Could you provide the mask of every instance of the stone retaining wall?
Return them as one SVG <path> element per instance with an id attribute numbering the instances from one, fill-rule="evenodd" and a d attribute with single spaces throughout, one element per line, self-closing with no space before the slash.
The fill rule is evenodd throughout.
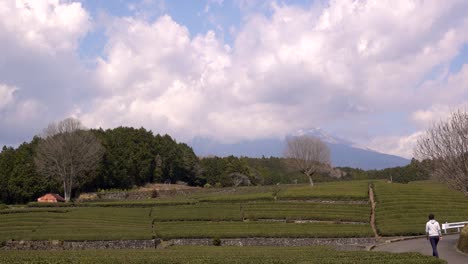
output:
<path id="1" fill-rule="evenodd" d="M 221 239 L 221 245 L 226 246 L 305 246 L 322 245 L 337 246 L 350 245 L 366 247 L 366 246 L 374 244 L 376 242 L 375 238 L 238 238 L 236 239 Z M 213 239 L 173 239 L 168 242 L 173 245 L 213 245 Z"/>
<path id="2" fill-rule="evenodd" d="M 125 240 L 103 241 L 61 241 L 57 240 L 47 241 L 6 241 L 1 250 L 73 250 L 96 249 L 143 249 L 156 248 L 161 242 L 160 238 L 151 240 Z M 234 238 L 232 239 L 221 239 L 221 246 L 275 246 L 279 247 L 290 246 L 309 246 L 324 245 L 337 247 L 348 246 L 352 246 L 358 248 L 363 248 L 376 243 L 375 238 Z M 214 240 L 209 238 L 197 239 L 187 239 L 173 239 L 164 243 L 168 245 L 183 245 L 212 246 Z"/>
<path id="3" fill-rule="evenodd" d="M 142 249 L 155 248 L 160 243 L 160 239 L 155 239 L 151 240 L 124 240 L 102 241 L 62 241 L 58 240 L 44 241 L 6 241 L 4 247 L 1 248 L 1 250 L 73 250 L 96 249 Z"/>

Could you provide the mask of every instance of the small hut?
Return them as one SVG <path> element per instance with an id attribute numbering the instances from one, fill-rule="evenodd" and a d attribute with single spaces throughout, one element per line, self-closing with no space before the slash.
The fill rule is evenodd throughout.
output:
<path id="1" fill-rule="evenodd" d="M 54 203 L 61 202 L 65 202 L 65 199 L 58 194 L 56 194 L 48 193 L 43 196 L 38 198 L 37 201 L 39 202 Z"/>

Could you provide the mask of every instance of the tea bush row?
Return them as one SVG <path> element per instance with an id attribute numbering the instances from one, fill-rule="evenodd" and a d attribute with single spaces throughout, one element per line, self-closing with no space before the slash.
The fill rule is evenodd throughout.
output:
<path id="1" fill-rule="evenodd" d="M 446 186 L 433 182 L 426 181 L 422 182 L 412 182 L 408 184 L 389 183 L 379 182 L 375 182 L 375 193 L 377 202 L 376 211 L 376 223 L 379 234 L 388 236 L 401 235 L 420 235 L 425 233 L 425 225 L 429 213 L 434 213 L 436 218 L 441 224 L 445 222 L 452 222 L 467 221 L 468 211 L 468 206 L 467 199 L 462 193 L 449 190 Z"/>
<path id="2" fill-rule="evenodd" d="M 416 253 L 408 253 L 396 254 L 380 252 L 354 251 L 336 251 L 328 247 L 211 247 L 179 246 L 167 248 L 163 250 L 107 250 L 59 251 L 4 251 L 0 256 L 0 263 L 42 263 L 46 264 L 65 263 L 77 264 L 100 263 L 106 264 L 127 263 L 131 264 L 142 263 L 164 264 L 168 263 L 201 264 L 293 264 L 299 263 L 332 264 L 342 263 L 347 264 L 356 263 L 369 264 L 373 263 L 394 264 L 398 263 L 413 264 L 441 264 L 446 262 L 442 260 Z"/>
<path id="3" fill-rule="evenodd" d="M 306 223 L 262 222 L 199 222 L 201 221 L 193 222 L 183 221 L 185 222 L 154 222 L 156 236 L 164 239 L 181 238 L 210 238 L 214 237 L 227 238 L 265 237 L 292 237 L 296 238 L 305 237 L 326 237 L 330 238 L 337 237 L 372 237 L 373 233 L 369 224 L 361 224 L 357 225 L 330 223 Z"/>
<path id="4" fill-rule="evenodd" d="M 369 222 L 370 206 L 365 204 L 334 204 L 316 203 L 294 202 L 252 202 L 250 203 L 203 203 L 191 205 L 169 206 L 160 206 L 153 208 L 152 215 L 157 221 L 240 221 L 244 219 L 254 220 L 259 219 L 307 220 L 344 221 Z"/>

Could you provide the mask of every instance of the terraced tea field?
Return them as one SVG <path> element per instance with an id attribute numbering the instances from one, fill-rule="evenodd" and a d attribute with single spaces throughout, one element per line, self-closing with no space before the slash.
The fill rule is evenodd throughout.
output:
<path id="1" fill-rule="evenodd" d="M 449 222 L 468 221 L 468 199 L 460 192 L 449 190 L 446 186 L 431 182 L 412 182 L 408 184 L 401 184 L 395 183 L 389 184 L 382 182 L 375 182 L 375 194 L 377 199 L 376 216 L 376 222 L 379 234 L 386 236 L 403 235 L 419 235 L 425 233 L 425 225 L 429 213 L 434 213 L 436 218 L 440 223 Z"/>
<path id="2" fill-rule="evenodd" d="M 307 185 L 298 186 L 292 185 L 267 186 L 240 187 L 235 189 L 231 188 L 227 188 L 220 191 L 216 189 L 190 193 L 183 195 L 177 195 L 170 197 L 163 197 L 156 199 L 161 202 L 164 201 L 168 203 L 173 202 L 189 201 L 196 202 L 237 202 L 260 201 L 274 201 L 275 193 L 278 200 L 312 200 L 316 199 L 327 200 L 357 200 L 368 201 L 368 181 L 348 181 L 346 182 L 329 182 L 317 184 L 312 188 Z"/>
<path id="3" fill-rule="evenodd" d="M 185 221 L 183 222 L 163 222 L 155 223 L 156 232 L 157 236 L 164 239 L 181 238 L 210 238 L 214 237 L 227 238 L 264 237 L 294 237 L 298 238 L 303 237 L 373 237 L 372 229 L 369 224 L 356 225 L 346 224 L 324 223 L 288 223 L 266 222 L 254 221 L 256 222 L 213 222 L 201 221 L 191 222 Z"/>
<path id="4" fill-rule="evenodd" d="M 360 237 L 373 236 L 369 223 L 370 207 L 366 202 L 367 182 L 357 181 L 344 184 L 330 183 L 320 184 L 312 188 L 308 186 L 299 187 L 291 186 L 246 187 L 235 189 L 210 190 L 184 195 L 178 195 L 147 201 L 92 202 L 71 204 L 44 204 L 32 203 L 29 208 L 0 210 L 0 241 L 10 239 L 21 240 L 102 240 L 125 239 L 149 239 L 155 236 L 166 239 L 177 238 L 207 238 L 218 237 L 222 238 L 245 237 Z M 351 203 L 346 202 L 346 196 Z M 277 195 L 276 202 L 273 194 Z M 361 202 L 355 202 L 359 198 Z"/>
<path id="5" fill-rule="evenodd" d="M 165 239 L 173 238 L 218 237 L 337 237 L 355 237 L 372 236 L 369 224 L 364 222 L 368 221 L 369 205 L 337 205 L 310 203 L 273 202 L 267 203 L 258 203 L 234 204 L 226 203 L 216 204 L 206 203 L 190 205 L 168 206 L 161 206 L 150 208 L 103 207 L 49 208 L 34 208 L 19 210 L 8 210 L 0 213 L 0 240 L 47 240 L 51 239 L 66 240 L 102 240 L 125 239 L 149 239 L 153 236 L 152 227 L 153 223 L 158 236 Z M 303 220 L 331 220 L 331 223 L 293 223 L 284 221 Z M 345 224 L 333 223 L 340 221 L 360 221 L 364 223 L 352 224 Z M 273 222 L 255 221 L 264 219 L 284 222 Z"/>
<path id="6" fill-rule="evenodd" d="M 46 206 L 61 206 L 56 208 L 27 208 L 15 210 L 6 209 L 0 210 L 0 240 L 15 239 L 30 239 L 37 240 L 46 239 L 86 240 L 107 239 L 145 239 L 153 237 L 152 223 L 156 227 L 159 235 L 169 238 L 182 237 L 241 237 L 262 236 L 266 237 L 291 236 L 331 237 L 344 236 L 370 236 L 369 227 L 370 205 L 366 204 L 368 181 L 344 182 L 322 183 L 312 188 L 308 186 L 286 186 L 246 187 L 235 189 L 210 190 L 181 195 L 177 195 L 146 201 L 128 201 L 79 203 L 72 207 L 68 204 L 50 204 Z M 384 236 L 424 234 L 424 226 L 428 212 L 434 212 L 439 222 L 465 221 L 468 214 L 468 204 L 463 194 L 448 190 L 444 185 L 428 182 L 414 182 L 409 184 L 385 183 L 381 181 L 374 181 L 374 188 L 377 202 L 376 215 L 376 223 L 379 234 Z M 292 223 L 298 220 L 329 221 L 324 223 Z M 350 222 L 357 222 L 353 225 L 346 225 Z M 277 195 L 276 202 L 273 194 Z M 45 206 L 36 204 L 31 206 Z"/>
<path id="7" fill-rule="evenodd" d="M 98 250 L 92 251 L 88 250 L 80 251 L 5 251 L 0 254 L 0 263 L 80 263 L 84 264 L 93 263 L 113 264 L 120 263 L 152 263 L 156 264 L 177 263 L 204 264 L 276 264 L 280 263 L 287 264 L 323 264 L 349 264 L 353 263 L 372 264 L 376 263 L 391 264 L 403 263 L 408 264 L 438 264 L 446 263 L 445 261 L 415 253 L 394 254 L 379 252 L 355 251 L 336 251 L 327 247 L 213 247 L 178 246 L 160 250 Z"/>
<path id="8" fill-rule="evenodd" d="M 279 193 L 279 198 L 286 200 L 291 200 L 298 199 L 296 200 L 319 199 L 342 200 L 368 200 L 368 181 L 349 181 L 347 182 L 335 182 L 325 183 L 317 185 L 312 188 L 309 186 L 294 187 L 288 188 L 282 192 Z"/>
<path id="9" fill-rule="evenodd" d="M 157 221 L 236 221 L 266 219 L 285 220 L 313 220 L 336 221 L 365 222 L 369 222 L 370 208 L 368 204 L 341 204 L 319 203 L 289 202 L 261 202 L 233 203 L 202 203 L 190 205 L 166 206 L 157 206 L 153 208 L 151 216 Z"/>

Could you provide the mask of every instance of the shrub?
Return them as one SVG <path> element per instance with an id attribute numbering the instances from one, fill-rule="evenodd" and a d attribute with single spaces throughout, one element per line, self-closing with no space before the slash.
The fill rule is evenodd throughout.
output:
<path id="1" fill-rule="evenodd" d="M 458 241 L 458 245 L 457 245 L 459 250 L 465 253 L 468 253 L 468 226 L 465 226 L 462 230 L 460 234 L 459 240 Z"/>
<path id="2" fill-rule="evenodd" d="M 278 195 L 281 190 L 281 187 L 278 185 L 276 185 L 273 187 L 272 194 L 274 198 L 274 200 L 277 200 Z"/>
<path id="3" fill-rule="evenodd" d="M 207 182 L 204 186 L 204 188 L 212 188 L 212 185 L 208 183 Z"/>
<path id="4" fill-rule="evenodd" d="M 214 239 L 213 237 L 213 242 L 212 242 L 214 246 L 221 246 L 221 239 L 219 237 L 215 237 Z"/>

